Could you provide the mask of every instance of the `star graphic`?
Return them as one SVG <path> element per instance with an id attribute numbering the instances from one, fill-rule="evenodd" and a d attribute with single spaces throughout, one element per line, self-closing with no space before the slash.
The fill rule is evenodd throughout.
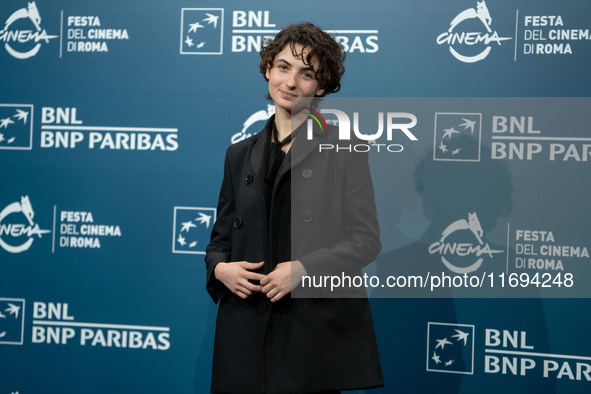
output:
<path id="1" fill-rule="evenodd" d="M 14 143 L 15 137 L 13 137 L 7 140 L 7 144 L 11 144 L 13 141 Z"/>
<path id="2" fill-rule="evenodd" d="M 437 344 L 435 348 L 436 349 L 440 347 L 443 351 L 445 345 L 449 344 L 453 344 L 446 338 L 442 338 L 444 339 L 438 339 L 436 340 Z"/>
<path id="3" fill-rule="evenodd" d="M 455 360 L 450 360 L 444 363 L 446 364 L 443 365 L 447 366 L 450 366 L 454 361 Z"/>
<path id="4" fill-rule="evenodd" d="M 194 220 L 202 224 L 206 224 L 206 227 L 209 228 L 210 222 L 210 221 L 212 217 L 211 215 L 207 215 L 203 213 L 199 213 L 199 217 Z"/>
<path id="5" fill-rule="evenodd" d="M 201 42 L 195 47 L 198 48 L 202 48 L 205 44 L 205 42 Z"/>
<path id="6" fill-rule="evenodd" d="M 454 155 L 457 155 L 461 150 L 461 148 L 458 148 L 456 149 L 451 152 L 453 156 Z"/>
<path id="7" fill-rule="evenodd" d="M 187 40 L 186 38 L 185 42 L 189 47 L 192 47 L 194 44 L 191 38 L 187 37 Z"/>
<path id="8" fill-rule="evenodd" d="M 193 24 L 190 24 L 190 28 L 188 32 L 190 33 L 192 32 L 196 32 L 198 28 L 203 28 L 205 27 L 198 22 L 197 22 Z"/>
<path id="9" fill-rule="evenodd" d="M 15 316 L 15 318 L 18 318 L 18 315 L 20 310 L 20 306 L 15 305 L 11 303 L 7 303 L 9 307 L 5 309 L 5 312 L 8 312 L 8 314 L 11 314 Z"/>
<path id="10" fill-rule="evenodd" d="M 465 346 L 467 343 L 467 341 L 469 333 L 467 332 L 463 332 L 457 329 L 453 329 L 458 333 L 455 335 L 450 336 L 453 338 L 457 337 L 457 341 L 459 341 L 463 340 Z"/>
<path id="11" fill-rule="evenodd" d="M 179 236 L 177 240 L 177 241 L 181 246 L 185 246 L 186 245 L 186 241 L 184 237 L 181 237 L 183 236 L 179 234 Z"/>
<path id="12" fill-rule="evenodd" d="M 8 117 L 7 118 L 1 119 L 0 120 L 0 128 L 7 128 L 9 124 L 14 124 L 15 122 Z"/>
<path id="13" fill-rule="evenodd" d="M 442 138 L 443 139 L 447 137 L 449 139 L 451 139 L 451 136 L 456 133 L 460 133 L 459 131 L 455 130 L 455 128 L 451 127 L 453 128 L 443 129 L 445 132 Z"/>
<path id="14" fill-rule="evenodd" d="M 8 332 L 4 331 L 0 333 L 0 338 L 3 338 L 7 333 Z"/>
<path id="15" fill-rule="evenodd" d="M 24 125 L 25 124 L 27 123 L 27 119 L 29 112 L 24 111 L 19 109 L 16 109 L 17 113 L 14 115 L 12 116 L 17 118 L 17 120 L 23 120 Z"/>
<path id="16" fill-rule="evenodd" d="M 443 142 L 442 140 L 438 148 L 439 149 L 444 153 L 444 154 L 448 152 L 447 147 L 447 146 L 443 144 Z"/>
<path id="17" fill-rule="evenodd" d="M 473 134 L 474 128 L 476 121 L 472 121 L 464 118 L 460 118 L 465 122 L 460 124 L 459 123 L 458 127 L 463 126 L 465 130 L 466 129 L 470 128 L 471 130 L 471 134 Z"/>
<path id="18" fill-rule="evenodd" d="M 217 28 L 217 23 L 219 16 L 220 15 L 214 15 L 207 13 L 206 14 L 208 18 L 206 18 L 203 20 L 209 24 L 214 24 L 214 28 Z"/>
<path id="19" fill-rule="evenodd" d="M 0 133 L 0 142 L 4 141 L 5 140 L 4 135 L 5 134 Z"/>
<path id="20" fill-rule="evenodd" d="M 182 223 L 182 227 L 181 232 L 186 231 L 188 232 L 192 227 L 196 227 L 198 226 L 191 222 L 193 221 L 187 221 L 189 222 L 184 222 Z"/>
<path id="21" fill-rule="evenodd" d="M 433 354 L 432 358 L 435 362 L 437 364 L 441 363 L 440 357 L 441 356 L 437 355 L 434 351 Z"/>
<path id="22" fill-rule="evenodd" d="M 197 244 L 199 242 L 195 241 L 193 243 L 192 241 L 189 245 L 190 248 L 194 248 Z"/>

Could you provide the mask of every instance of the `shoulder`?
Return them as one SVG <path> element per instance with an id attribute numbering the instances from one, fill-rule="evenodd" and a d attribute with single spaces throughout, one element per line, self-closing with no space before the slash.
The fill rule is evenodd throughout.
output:
<path id="1" fill-rule="evenodd" d="M 261 132 L 258 133 L 254 134 L 249 137 L 242 140 L 229 146 L 227 150 L 236 150 L 247 149 L 253 145 L 257 140 L 261 138 Z"/>
<path id="2" fill-rule="evenodd" d="M 261 137 L 260 133 L 251 136 L 241 141 L 231 145 L 227 148 L 226 152 L 226 156 L 230 158 L 240 157 L 250 152 L 255 144 L 259 143 L 262 138 Z"/>
<path id="3" fill-rule="evenodd" d="M 267 122 L 263 129 L 258 133 L 254 134 L 247 138 L 234 144 L 230 145 L 227 149 L 227 156 L 241 155 L 252 150 L 255 145 L 259 144 L 263 144 L 265 140 L 269 134 L 274 120 L 274 116 L 272 116 Z"/>
<path id="4" fill-rule="evenodd" d="M 327 127 L 328 127 L 326 131 L 322 133 L 321 132 L 321 136 L 320 140 L 325 143 L 337 143 L 339 140 L 339 127 L 334 125 L 328 124 Z"/>

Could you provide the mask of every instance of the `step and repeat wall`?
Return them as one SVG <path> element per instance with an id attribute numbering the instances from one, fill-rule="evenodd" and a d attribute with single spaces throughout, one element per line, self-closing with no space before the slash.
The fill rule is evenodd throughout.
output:
<path id="1" fill-rule="evenodd" d="M 397 292 L 394 287 L 368 286 L 386 386 L 375 393 L 585 393 L 591 391 L 590 243 L 591 147 L 590 109 L 591 3 L 584 1 L 417 0 L 356 2 L 199 1 L 50 1 L 3 0 L 0 9 L 0 393 L 209 393 L 216 307 L 205 290 L 204 253 L 214 222 L 226 148 L 259 131 L 275 109 L 266 99 L 267 85 L 258 70 L 260 46 L 288 23 L 313 21 L 338 39 L 348 54 L 341 98 L 363 98 L 408 120 L 380 145 L 373 141 L 356 148 L 370 151 L 383 248 L 378 260 L 365 273 L 380 280 L 399 274 L 437 274 L 446 286 L 431 279 L 423 291 Z M 495 291 L 478 292 L 483 282 Z"/>

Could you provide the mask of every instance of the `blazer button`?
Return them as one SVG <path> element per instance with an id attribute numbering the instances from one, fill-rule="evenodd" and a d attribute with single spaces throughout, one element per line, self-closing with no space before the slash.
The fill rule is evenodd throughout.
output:
<path id="1" fill-rule="evenodd" d="M 252 183 L 253 179 L 254 179 L 252 175 L 250 174 L 248 174 L 245 179 L 245 184 L 250 185 L 248 184 Z"/>
<path id="2" fill-rule="evenodd" d="M 302 170 L 302 177 L 306 179 L 308 179 L 312 177 L 313 173 L 312 169 L 308 168 L 306 168 Z"/>
<path id="3" fill-rule="evenodd" d="M 308 223 L 312 221 L 312 213 L 308 211 L 304 211 L 302 214 L 301 218 L 303 222 Z"/>
<path id="4" fill-rule="evenodd" d="M 236 217 L 238 218 L 235 218 L 233 223 L 235 228 L 237 229 L 241 227 L 242 227 L 243 223 L 242 219 L 240 217 Z"/>

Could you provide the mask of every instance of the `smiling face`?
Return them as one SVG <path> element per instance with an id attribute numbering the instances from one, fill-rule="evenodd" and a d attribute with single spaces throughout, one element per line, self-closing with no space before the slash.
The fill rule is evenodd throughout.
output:
<path id="1" fill-rule="evenodd" d="M 310 64 L 307 64 L 302 60 L 307 58 L 307 49 L 296 43 L 293 47 L 286 45 L 275 57 L 271 66 L 267 68 L 265 75 L 268 80 L 269 90 L 269 94 L 275 103 L 276 112 L 283 111 L 290 113 L 292 112 L 292 100 L 296 98 L 320 96 L 325 90 L 320 87 L 316 78 L 317 60 L 313 58 Z"/>

